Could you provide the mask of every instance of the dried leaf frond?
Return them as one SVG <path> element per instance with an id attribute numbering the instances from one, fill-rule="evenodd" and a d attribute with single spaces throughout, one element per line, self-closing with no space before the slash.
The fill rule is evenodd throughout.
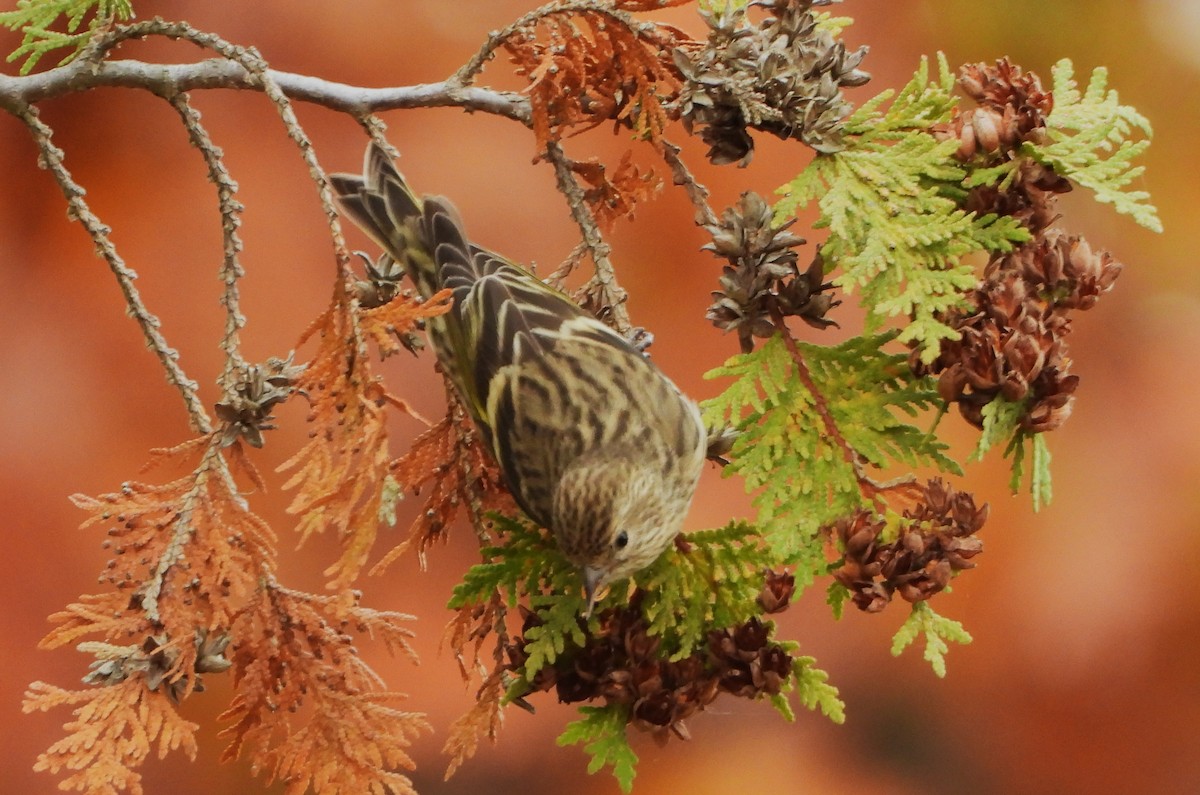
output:
<path id="1" fill-rule="evenodd" d="M 422 508 L 410 528 L 408 538 L 388 552 L 372 569 L 372 574 L 379 573 L 415 544 L 423 568 L 427 549 L 435 542 L 446 538 L 446 531 L 465 504 L 478 530 L 482 532 L 483 517 L 489 510 L 513 515 L 518 511 L 503 483 L 498 467 L 480 445 L 476 432 L 456 400 L 452 396 L 447 415 L 417 438 L 408 452 L 391 462 L 388 467 L 389 477 L 397 484 L 396 499 L 405 488 L 417 493 L 429 483 L 429 490 Z"/>
<path id="2" fill-rule="evenodd" d="M 503 721 L 503 699 L 505 692 L 504 678 L 505 670 L 496 670 L 483 682 L 476 696 L 476 703 L 464 714 L 454 721 L 449 731 L 442 751 L 451 757 L 445 775 L 446 780 L 452 777 L 462 763 L 474 756 L 481 736 L 486 735 L 489 740 L 495 741 Z"/>
<path id="3" fill-rule="evenodd" d="M 343 555 L 326 570 L 332 589 L 345 588 L 357 577 L 375 540 L 389 458 L 384 407 L 405 405 L 388 394 L 379 378 L 373 374 L 360 341 L 365 333 L 351 300 L 341 293 L 332 305 L 302 337 L 301 343 L 313 335 L 319 336 L 318 350 L 295 385 L 310 401 L 311 441 L 279 467 L 279 471 L 294 471 L 283 487 L 297 489 L 288 511 L 301 517 L 296 525 L 302 542 L 311 535 L 331 528 L 338 535 Z M 395 309 L 376 316 L 371 336 L 377 340 L 387 335 L 400 321 Z M 406 314 L 411 327 L 418 318 L 412 313 Z"/>
<path id="4" fill-rule="evenodd" d="M 507 610 L 502 594 L 498 590 L 492 592 L 490 597 L 477 603 L 461 605 L 445 629 L 442 640 L 454 653 L 464 680 L 470 682 L 473 671 L 485 671 L 486 667 L 481 654 L 483 642 L 495 632 L 498 641 L 493 652 L 493 660 L 498 661 L 503 657 L 503 645 L 507 636 L 504 620 Z M 473 645 L 468 653 L 468 644 Z"/>
<path id="5" fill-rule="evenodd" d="M 361 328 L 364 335 L 376 344 L 382 357 L 386 357 L 398 352 L 402 347 L 411 349 L 415 344 L 410 340 L 414 330 L 426 319 L 443 314 L 451 308 L 453 302 L 452 293 L 448 290 L 443 290 L 424 302 L 417 301 L 408 296 L 399 295 L 379 306 L 362 309 L 360 319 Z"/>
<path id="6" fill-rule="evenodd" d="M 73 706 L 73 719 L 63 725 L 67 735 L 39 756 L 33 769 L 55 773 L 64 769 L 72 772 L 59 783 L 59 789 L 86 792 L 92 795 L 115 795 L 120 792 L 142 795 L 141 776 L 137 771 L 157 744 L 157 756 L 162 759 L 169 751 L 180 749 L 193 760 L 197 749 L 195 733 L 199 727 L 179 716 L 170 700 L 162 694 L 149 691 L 142 677 L 132 677 L 111 686 L 68 691 L 42 682 L 33 682 L 25 694 L 23 712 L 45 711 L 61 706 Z"/>
<path id="7" fill-rule="evenodd" d="M 408 640 L 412 632 L 402 625 L 413 617 L 402 614 L 372 611 L 358 606 L 356 593 L 317 597 L 266 582 L 253 602 L 240 615 L 232 630 L 237 640 L 232 657 L 236 696 L 221 719 L 232 724 L 220 733 L 231 739 L 223 758 L 234 759 L 249 745 L 257 770 L 265 772 L 267 779 L 285 781 L 287 793 L 304 793 L 308 787 L 323 793 L 413 793 L 411 781 L 395 768 L 414 768 L 406 749 L 413 738 L 430 728 L 423 714 L 400 711 L 388 705 L 404 695 L 383 690 L 383 681 L 358 655 L 347 629 L 374 634 L 415 660 Z"/>
<path id="8" fill-rule="evenodd" d="M 544 151 L 548 143 L 609 121 L 632 129 L 636 135 L 657 142 L 668 120 L 666 106 L 677 94 L 681 86 L 681 74 L 669 55 L 676 48 L 694 44 L 686 35 L 671 26 L 635 20 L 622 11 L 611 9 L 551 9 L 519 29 L 504 43 L 519 74 L 527 77 L 537 151 Z"/>
<path id="9" fill-rule="evenodd" d="M 614 6 L 619 9 L 632 12 L 649 11 L 688 4 L 693 0 L 615 0 Z"/>
<path id="10" fill-rule="evenodd" d="M 149 452 L 149 458 L 140 471 L 142 475 L 158 467 L 170 464 L 194 466 L 211 442 L 211 436 L 206 434 L 192 438 L 170 447 L 158 448 L 152 448 Z"/>
<path id="11" fill-rule="evenodd" d="M 118 593 L 94 602 L 129 614 L 129 618 L 91 624 L 109 639 L 129 630 L 139 621 L 146 621 L 171 638 L 192 636 L 196 628 L 227 628 L 236 610 L 254 590 L 257 571 L 273 564 L 275 536 L 264 520 L 248 511 L 230 478 L 221 475 L 216 447 L 210 445 L 208 454 L 193 474 L 164 484 L 127 482 L 119 492 L 93 497 L 73 495 L 72 502 L 92 514 L 81 527 L 110 522 L 105 545 L 114 553 L 101 580 L 114 586 Z M 87 631 L 80 622 L 87 612 L 85 603 L 70 608 L 71 616 L 42 643 L 57 646 Z"/>
<path id="12" fill-rule="evenodd" d="M 131 608 L 129 594 L 118 591 L 112 591 L 101 594 L 85 594 L 65 609 L 50 616 L 49 621 L 57 625 L 38 643 L 39 647 L 46 649 L 56 648 L 72 642 L 86 635 L 98 635 L 110 641 L 127 640 L 136 636 L 147 634 L 152 630 L 142 610 Z"/>
<path id="13" fill-rule="evenodd" d="M 588 185 L 583 194 L 601 231 L 610 231 L 617 220 L 622 218 L 633 219 L 636 207 L 642 201 L 650 198 L 661 188 L 662 182 L 652 170 L 643 170 L 631 162 L 631 152 L 626 151 L 611 176 L 603 164 L 594 158 L 583 161 L 570 161 L 571 170 Z"/>

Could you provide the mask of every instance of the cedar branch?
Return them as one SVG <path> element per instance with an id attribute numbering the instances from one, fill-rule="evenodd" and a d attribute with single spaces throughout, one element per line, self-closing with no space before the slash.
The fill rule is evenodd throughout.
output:
<path id="1" fill-rule="evenodd" d="M 226 357 L 221 383 L 225 391 L 232 389 L 235 381 L 235 373 L 246 364 L 240 352 L 239 332 L 247 322 L 240 309 L 240 294 L 237 281 L 245 274 L 238 257 L 243 245 L 238 230 L 241 225 L 242 205 L 236 199 L 237 185 L 224 165 L 222 154 L 201 122 L 201 114 L 191 106 L 187 93 L 178 93 L 171 98 L 171 104 L 179 114 L 193 145 L 203 156 L 209 175 L 209 179 L 216 187 L 222 226 L 223 256 L 220 277 L 224 287 L 221 303 L 226 313 L 225 327 L 221 345 Z"/>
<path id="2" fill-rule="evenodd" d="M 709 191 L 705 186 L 697 181 L 680 156 L 680 147 L 663 139 L 657 149 L 672 172 L 674 184 L 682 187 L 695 209 L 694 222 L 700 227 L 718 224 L 718 219 L 708 201 Z"/>
<path id="3" fill-rule="evenodd" d="M 825 396 L 816 386 L 803 355 L 787 328 L 783 315 L 777 307 L 773 307 L 771 313 L 773 320 L 796 367 L 797 377 L 812 397 L 814 407 L 821 419 L 826 433 L 841 451 L 844 459 L 853 469 L 861 493 L 865 500 L 876 500 L 882 490 L 908 484 L 888 484 L 882 487 L 866 475 L 862 468 L 859 457 L 841 432 L 829 409 Z"/>
<path id="4" fill-rule="evenodd" d="M 592 258 L 595 269 L 594 281 L 600 286 L 605 305 L 611 307 L 613 324 L 617 331 L 627 336 L 632 332 L 632 325 L 625 304 L 627 293 L 618 283 L 610 257 L 611 247 L 604 239 L 586 202 L 584 194 L 571 170 L 571 164 L 558 142 L 550 141 L 546 149 L 546 156 L 554 166 L 559 189 L 567 199 L 573 217 L 580 229 L 584 243 Z"/>
<path id="5" fill-rule="evenodd" d="M 132 60 L 105 61 L 95 65 L 78 59 L 65 66 L 26 76 L 0 75 L 0 108 L 19 116 L 22 106 L 94 88 L 107 87 L 135 88 L 166 96 L 183 91 L 206 89 L 264 90 L 256 76 L 239 64 L 220 58 L 185 64 L 158 64 Z M 274 69 L 264 71 L 285 95 L 292 99 L 318 105 L 358 117 L 384 110 L 441 107 L 459 107 L 468 112 L 479 111 L 512 119 L 528 126 L 530 122 L 529 101 L 520 94 L 458 84 L 451 80 L 416 85 L 375 88 L 352 85 Z"/>

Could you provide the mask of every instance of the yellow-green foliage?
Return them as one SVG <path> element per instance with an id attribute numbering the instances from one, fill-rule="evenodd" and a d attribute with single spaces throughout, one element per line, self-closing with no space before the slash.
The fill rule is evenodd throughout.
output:
<path id="1" fill-rule="evenodd" d="M 777 218 L 784 219 L 816 200 L 822 215 L 815 227 L 828 227 L 831 235 L 821 249 L 829 270 L 835 273 L 834 282 L 848 293 L 859 291 L 869 330 L 877 329 L 890 318 L 907 318 L 898 342 L 919 345 L 924 361 L 936 359 L 939 341 L 957 336 L 940 315 L 959 304 L 977 279 L 973 266 L 963 258 L 976 251 L 1007 251 L 1030 236 L 1014 217 L 980 216 L 960 210 L 956 200 L 970 172 L 952 157 L 958 141 L 940 141 L 928 132 L 932 125 L 948 121 L 958 101 L 953 94 L 954 80 L 944 57 L 939 57 L 939 79 L 931 83 L 925 59 L 911 82 L 897 93 L 886 91 L 864 105 L 846 121 L 846 148 L 839 152 L 817 155 L 808 167 L 777 191 L 784 196 L 776 207 Z"/>
<path id="2" fill-rule="evenodd" d="M 734 378 L 722 394 L 704 403 L 705 420 L 715 425 L 730 424 L 741 431 L 725 473 L 741 475 L 748 490 L 757 492 L 754 500 L 758 522 L 775 555 L 796 565 L 797 587 L 808 584 L 826 568 L 819 528 L 865 504 L 856 460 L 881 469 L 897 463 L 910 467 L 928 465 L 959 474 L 960 466 L 945 454 L 946 444 L 905 420 L 935 405 L 937 397 L 930 380 L 913 376 L 903 354 L 884 351 L 896 333 L 854 337 L 834 347 L 798 343 L 813 389 L 800 376 L 799 367 L 781 338 L 775 337 L 753 352 L 732 357 L 725 365 L 707 374 L 709 378 Z M 818 406 L 825 407 L 837 433 L 831 433 Z M 841 441 L 854 452 L 849 459 Z"/>
<path id="3" fill-rule="evenodd" d="M 0 12 L 0 26 L 24 33 L 21 45 L 6 57 L 10 63 L 25 57 L 20 74 L 28 74 L 43 55 L 57 49 L 71 49 L 69 53 L 60 61 L 60 65 L 69 61 L 88 43 L 97 27 L 113 20 L 126 20 L 134 16 L 130 0 L 19 0 L 16 10 Z M 64 19 L 66 32 L 50 30 L 60 17 Z M 87 28 L 80 30 L 85 19 L 89 19 Z"/>

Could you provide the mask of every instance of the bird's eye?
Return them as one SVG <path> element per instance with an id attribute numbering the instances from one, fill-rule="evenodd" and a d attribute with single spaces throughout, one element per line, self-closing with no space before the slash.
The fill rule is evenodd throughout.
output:
<path id="1" fill-rule="evenodd" d="M 622 531 L 615 537 L 615 545 L 617 549 L 622 549 L 626 547 L 629 541 L 628 532 Z"/>

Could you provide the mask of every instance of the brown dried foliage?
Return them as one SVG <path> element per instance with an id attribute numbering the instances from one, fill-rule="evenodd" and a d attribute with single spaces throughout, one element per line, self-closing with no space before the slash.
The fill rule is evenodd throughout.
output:
<path id="1" fill-rule="evenodd" d="M 453 301 L 451 291 L 443 290 L 424 302 L 417 301 L 410 295 L 402 294 L 377 307 L 363 307 L 358 317 L 363 334 L 375 344 L 381 356 L 386 357 L 397 353 L 402 348 L 411 349 L 410 337 L 421 322 L 449 311 Z"/>
<path id="2" fill-rule="evenodd" d="M 209 466 L 215 445 L 211 446 L 197 473 L 160 485 L 132 482 L 124 484 L 120 492 L 93 497 L 73 495 L 73 503 L 92 514 L 80 527 L 108 524 L 104 546 L 113 553 L 100 580 L 116 589 L 106 596 L 84 597 L 84 601 L 55 616 L 63 622 L 42 641 L 43 646 L 56 647 L 83 635 L 98 633 L 107 641 L 120 642 L 160 633 L 175 637 L 191 637 L 194 627 L 228 628 L 234 614 L 255 589 L 259 570 L 273 566 L 275 536 L 265 521 L 247 510 L 231 481 Z M 99 606 L 105 614 L 97 623 L 90 623 Z"/>
<path id="3" fill-rule="evenodd" d="M 495 591 L 486 603 L 460 608 L 445 629 L 443 640 L 453 651 L 464 681 L 469 684 L 477 671 L 483 679 L 476 692 L 474 705 L 452 723 L 443 750 L 450 758 L 445 776 L 448 780 L 464 762 L 475 754 L 482 735 L 495 742 L 502 723 L 505 685 L 510 676 L 504 664 L 504 656 L 509 637 L 505 622 L 507 611 L 502 595 Z M 487 638 L 493 638 L 491 672 L 480 654 Z"/>
<path id="4" fill-rule="evenodd" d="M 668 121 L 667 105 L 679 93 L 681 76 L 670 55 L 676 48 L 694 44 L 681 30 L 660 23 L 637 21 L 618 8 L 549 9 L 525 26 L 518 27 L 504 43 L 517 73 L 530 80 L 525 92 L 530 96 L 533 130 L 539 152 L 568 133 L 575 134 L 610 121 L 650 141 L 658 141 Z M 645 6 L 658 7 L 658 3 L 633 2 L 619 5 L 636 11 Z"/>
<path id="5" fill-rule="evenodd" d="M 386 392 L 381 379 L 372 373 L 363 340 L 369 337 L 384 345 L 415 328 L 419 320 L 446 311 L 450 306 L 443 295 L 422 306 L 400 295 L 384 306 L 358 314 L 345 292 L 340 290 L 333 304 L 302 336 L 301 343 L 316 335 L 319 348 L 295 386 L 309 401 L 310 442 L 279 467 L 280 471 L 294 470 L 284 487 L 297 489 L 288 512 L 301 516 L 297 525 L 302 541 L 313 533 L 331 530 L 338 535 L 342 548 L 341 558 L 326 570 L 332 589 L 347 588 L 358 575 L 375 541 L 384 484 L 390 460 L 384 410 L 389 405 L 408 411 L 406 404 Z"/>
<path id="6" fill-rule="evenodd" d="M 694 0 L 616 0 L 613 5 L 618 9 L 631 12 L 648 11 L 688 4 Z"/>
<path id="7" fill-rule="evenodd" d="M 61 782 L 59 787 L 91 792 L 142 791 L 137 770 L 157 741 L 160 755 L 177 746 L 194 755 L 193 725 L 177 717 L 173 705 L 201 687 L 200 675 L 223 670 L 227 632 L 240 608 L 257 589 L 259 573 L 274 566 L 274 536 L 267 524 L 247 509 L 226 469 L 220 466 L 221 434 L 215 433 L 161 454 L 164 458 L 178 453 L 200 461 L 191 475 L 160 485 L 130 482 L 119 492 L 93 497 L 74 495 L 73 502 L 91 514 L 82 526 L 108 525 L 106 545 L 114 554 L 100 580 L 114 590 L 86 596 L 50 618 L 57 625 L 40 643 L 50 649 L 90 636 L 102 639 L 80 644 L 79 649 L 97 658 L 84 682 L 102 686 L 74 692 L 39 683 L 32 684 L 25 702 L 26 711 L 73 704 L 75 719 L 64 726 L 68 736 L 40 755 L 36 769 L 79 771 Z"/>
<path id="8" fill-rule="evenodd" d="M 580 177 L 586 186 L 583 195 L 601 231 L 608 232 L 617 221 L 623 218 L 632 220 L 637 204 L 652 197 L 661 187 L 661 181 L 651 169 L 642 170 L 631 161 L 631 152 L 626 152 L 610 177 L 607 167 L 594 158 L 586 161 L 570 161 L 571 170 Z"/>
<path id="9" fill-rule="evenodd" d="M 466 760 L 473 757 L 483 736 L 494 742 L 497 736 L 503 720 L 503 705 L 505 670 L 498 669 L 486 678 L 476 693 L 476 700 L 470 709 L 451 724 L 443 750 L 450 758 L 444 778 L 448 781 Z"/>
<path id="10" fill-rule="evenodd" d="M 358 606 L 356 594 L 321 597 L 267 584 L 237 618 L 232 631 L 240 640 L 232 658 L 237 695 L 221 719 L 232 724 L 221 732 L 230 741 L 223 758 L 234 759 L 249 745 L 257 769 L 265 772 L 268 781 L 278 779 L 286 784 L 285 792 L 298 795 L 310 787 L 317 792 L 413 793 L 411 781 L 394 768 L 414 768 L 405 748 L 414 737 L 430 728 L 423 715 L 394 709 L 388 703 L 404 698 L 403 694 L 384 691 L 382 682 L 359 656 L 347 632 L 374 635 L 416 661 L 408 640 L 412 634 L 403 624 L 413 618 L 404 614 L 372 611 Z"/>
<path id="11" fill-rule="evenodd" d="M 91 514 L 83 526 L 104 525 L 112 556 L 101 579 L 112 591 L 85 596 L 51 618 L 57 625 L 41 643 L 48 648 L 95 637 L 78 648 L 97 658 L 84 682 L 98 687 L 73 692 L 34 682 L 27 695 L 25 710 L 42 710 L 62 704 L 76 707 L 65 737 L 40 756 L 37 769 L 77 771 L 60 785 L 89 792 L 141 791 L 139 767 L 156 741 L 161 754 L 177 746 L 194 755 L 194 726 L 177 717 L 173 705 L 202 688 L 201 676 L 233 668 L 236 696 L 223 717 L 230 722 L 228 758 L 252 748 L 256 769 L 287 783 L 286 792 L 411 793 L 411 782 L 394 769 L 413 766 L 404 748 L 426 725 L 424 717 L 389 706 L 396 698 L 357 654 L 349 633 L 373 635 L 391 650 L 413 657 L 405 615 L 365 610 L 344 587 L 334 596 L 315 596 L 286 589 L 275 581 L 275 536 L 265 521 L 249 511 L 231 472 L 237 467 L 260 489 L 266 485 L 243 449 L 243 441 L 260 446 L 274 407 L 299 390 L 311 401 L 312 440 L 286 465 L 297 470 L 287 485 L 299 487 L 292 509 L 306 512 L 299 525 L 303 536 L 330 526 L 342 535 L 345 555 L 331 570 L 335 586 L 347 585 L 357 574 L 374 537 L 382 486 L 390 471 L 383 414 L 388 405 L 409 411 L 403 402 L 387 394 L 369 369 L 365 343 L 374 340 L 383 354 L 393 353 L 422 319 L 447 311 L 448 295 L 420 305 L 403 295 L 363 311 L 339 288 L 337 300 L 304 337 L 320 336 L 317 354 L 306 368 L 280 360 L 245 368 L 219 407 L 219 429 L 169 449 L 152 451 L 152 464 L 175 463 L 191 467 L 190 474 L 163 484 L 127 482 L 119 492 L 93 497 L 74 495 L 74 503 Z"/>
<path id="12" fill-rule="evenodd" d="M 379 573 L 414 545 L 423 568 L 428 548 L 437 541 L 445 541 L 448 529 L 464 508 L 480 533 L 484 533 L 484 515 L 491 510 L 512 515 L 518 511 L 502 480 L 500 472 L 490 454 L 485 451 L 469 418 L 448 389 L 449 408 L 446 416 L 419 436 L 406 453 L 388 464 L 386 472 L 402 488 L 419 495 L 423 487 L 428 489 L 422 508 L 410 527 L 407 539 L 387 553 L 372 569 L 373 574 Z"/>
<path id="13" fill-rule="evenodd" d="M 483 642 L 495 632 L 497 642 L 492 655 L 494 663 L 503 660 L 503 645 L 507 640 L 507 631 L 504 621 L 507 611 L 502 595 L 495 591 L 487 603 L 460 608 L 446 626 L 442 641 L 453 650 L 464 681 L 470 682 L 473 671 L 486 669 L 481 654 Z"/>
<path id="14" fill-rule="evenodd" d="M 85 792 L 94 795 L 116 795 L 121 792 L 142 795 L 141 775 L 137 770 L 157 744 L 157 756 L 162 759 L 169 751 L 180 749 L 191 759 L 195 759 L 197 725 L 181 718 L 170 700 L 148 689 L 139 676 L 110 686 L 76 690 L 66 690 L 41 682 L 32 683 L 26 693 L 23 709 L 26 713 L 64 706 L 72 707 L 73 719 L 64 724 L 65 735 L 39 757 L 33 769 L 58 773 L 61 769 L 72 772 L 59 782 L 59 789 Z"/>

